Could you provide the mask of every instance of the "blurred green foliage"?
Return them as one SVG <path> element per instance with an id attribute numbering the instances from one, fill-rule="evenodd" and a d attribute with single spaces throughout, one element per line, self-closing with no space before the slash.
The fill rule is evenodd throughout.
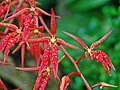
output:
<path id="1" fill-rule="evenodd" d="M 58 3 L 58 5 L 56 7 L 56 11 L 61 17 L 61 19 L 58 19 L 57 22 L 58 27 L 57 29 L 58 31 L 57 36 L 62 38 L 66 41 L 70 43 L 78 46 L 83 50 L 82 52 L 71 49 L 67 49 L 67 50 L 74 59 L 78 59 L 80 56 L 84 54 L 84 49 L 70 37 L 65 35 L 62 31 L 66 31 L 71 33 L 79 37 L 80 38 L 89 46 L 94 42 L 97 40 L 98 40 L 110 30 L 112 30 L 112 32 L 108 38 L 99 46 L 95 49 L 99 49 L 105 51 L 109 56 L 111 60 L 115 66 L 116 67 L 116 71 L 111 70 L 112 74 L 111 78 L 107 73 L 103 67 L 101 63 L 96 62 L 96 60 L 91 60 L 89 57 L 89 60 L 83 59 L 79 64 L 81 71 L 87 80 L 90 85 L 95 85 L 93 84 L 101 82 L 105 81 L 104 82 L 118 86 L 118 88 L 103 88 L 103 90 L 120 90 L 120 43 L 120 35 L 119 37 L 120 31 L 120 2 L 117 2 L 117 0 L 89 0 L 67 0 L 63 1 L 59 0 Z M 86 88 L 82 80 L 78 77 L 72 76 L 71 79 L 72 79 L 70 85 L 68 86 L 68 90 L 86 90 Z M 73 68 L 74 67 L 73 65 L 67 57 L 66 59 L 61 62 L 61 68 L 63 73 L 66 74 L 74 70 L 75 71 Z M 97 87 L 92 90 L 99 90 L 99 87 Z M 63 55 L 64 54 L 60 52 L 59 54 Z"/>
<path id="2" fill-rule="evenodd" d="M 119 7 L 120 1 L 116 0 L 36 0 L 41 2 L 41 6 L 40 7 L 49 12 L 50 12 L 50 8 L 54 8 L 57 14 L 61 16 L 61 18 L 57 20 L 57 37 L 59 37 L 63 39 L 67 42 L 71 44 L 75 45 L 81 48 L 82 52 L 77 50 L 66 48 L 69 53 L 73 58 L 77 60 L 80 56 L 84 54 L 85 50 L 75 41 L 70 37 L 64 34 L 62 31 L 66 31 L 71 33 L 79 37 L 80 38 L 89 46 L 94 42 L 98 40 L 110 30 L 112 30 L 112 32 L 108 38 L 101 45 L 96 48 L 104 51 L 108 54 L 116 69 L 116 71 L 111 70 L 112 76 L 110 77 L 105 70 L 102 65 L 95 60 L 90 60 L 92 59 L 87 60 L 84 58 L 79 64 L 80 69 L 82 73 L 85 77 L 90 85 L 93 85 L 100 82 L 104 82 L 118 86 L 118 88 L 104 88 L 101 90 L 120 90 L 120 39 L 120 5 Z M 28 88 L 24 88 L 23 90 L 32 90 L 37 74 L 35 73 L 30 74 L 32 73 L 18 71 L 16 70 L 12 67 L 7 66 L 7 67 L 3 66 L 5 67 L 0 67 L 0 75 L 4 81 L 4 79 L 5 79 L 7 83 L 11 83 L 16 87 L 23 86 L 21 85 L 27 84 L 31 87 Z M 73 65 L 68 58 L 65 58 L 61 63 L 60 61 L 59 70 L 59 76 L 62 77 L 62 76 L 71 73 L 69 72 L 75 71 L 75 69 Z M 86 88 L 83 82 L 80 77 L 76 76 L 70 76 L 71 80 L 70 85 L 69 85 L 67 90 L 86 90 Z M 58 82 L 53 79 L 51 79 L 51 80 L 48 84 L 47 90 L 60 90 L 58 89 L 59 85 Z M 33 63 L 30 53 L 29 53 L 25 56 L 27 56 L 26 66 L 34 66 Z M 59 51 L 59 58 L 63 55 L 63 51 Z M 99 90 L 99 87 L 97 87 L 92 90 Z M 7 70 L 7 69 L 8 68 L 9 68 L 9 74 Z M 21 57 L 17 57 L 18 59 Z M 20 65 L 15 65 L 18 66 Z"/>

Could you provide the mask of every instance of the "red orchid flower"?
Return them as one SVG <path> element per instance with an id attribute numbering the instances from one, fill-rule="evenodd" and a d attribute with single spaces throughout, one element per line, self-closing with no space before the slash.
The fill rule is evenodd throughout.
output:
<path id="1" fill-rule="evenodd" d="M 18 42 L 19 42 L 20 38 L 19 36 L 21 33 L 18 28 L 18 27 L 12 24 L 2 23 L 0 23 L 0 26 L 5 26 L 11 29 L 12 32 L 11 32 L 6 35 L 4 35 L 0 43 L 0 51 L 1 53 L 6 46 L 6 48 L 4 54 L 4 63 L 6 63 L 6 61 L 8 54 L 10 51 L 10 50 L 14 45 L 15 44 Z"/>
<path id="2" fill-rule="evenodd" d="M 108 66 L 109 66 L 113 69 L 115 70 L 114 66 L 110 60 L 107 54 L 101 50 L 94 50 L 97 46 L 101 44 L 109 35 L 112 31 L 109 31 L 107 34 L 102 37 L 102 38 L 91 45 L 89 49 L 88 46 L 79 38 L 74 35 L 67 32 L 63 32 L 68 35 L 77 41 L 83 48 L 87 50 L 85 53 L 85 56 L 87 60 L 88 58 L 89 53 L 91 57 L 91 59 L 95 59 L 99 62 L 102 63 L 102 64 L 108 73 L 110 75 L 111 75 L 110 71 Z"/>
<path id="3" fill-rule="evenodd" d="M 43 37 L 35 39 L 36 38 L 32 39 L 28 39 L 27 42 L 42 42 L 47 40 L 47 43 L 49 40 L 49 44 L 46 46 L 50 46 L 48 47 L 50 48 L 52 52 L 51 51 L 52 59 L 51 63 L 52 62 L 54 76 L 55 78 L 59 77 L 57 76 L 58 66 L 58 52 L 59 48 L 58 48 L 57 44 L 60 45 L 58 44 L 62 44 L 68 47 L 73 48 L 77 48 L 77 47 L 67 43 L 61 39 L 59 38 L 55 38 L 56 34 L 56 18 L 55 20 L 56 16 L 55 18 L 55 13 L 53 9 L 51 9 L 51 31 L 50 29 L 52 36 L 50 37 Z M 46 66 L 42 64 L 42 62 L 45 62 L 43 61 L 44 59 L 41 61 L 41 65 L 45 67 Z M 46 61 L 48 60 L 44 60 Z M 45 48 L 46 50 L 46 47 Z"/>
<path id="4" fill-rule="evenodd" d="M 27 42 L 37 42 L 35 41 L 40 42 L 44 42 L 49 41 L 51 45 L 55 46 L 53 45 L 57 44 L 59 45 L 60 44 L 66 45 L 64 46 L 71 48 L 79 49 L 79 48 L 73 45 L 67 43 L 63 40 L 59 38 L 56 38 L 56 21 L 55 17 L 56 19 L 55 13 L 53 9 L 51 9 L 51 14 L 52 12 L 51 17 L 51 30 L 50 30 L 52 34 L 52 36 L 50 37 L 45 37 L 34 39 L 27 39 Z"/>
<path id="5" fill-rule="evenodd" d="M 32 28 L 33 29 L 35 30 L 31 30 L 31 28 L 32 24 L 38 23 L 37 22 L 33 17 L 32 19 L 32 16 L 30 14 L 28 15 L 25 16 L 25 14 L 23 20 L 21 23 L 24 21 L 23 25 L 20 24 L 19 28 L 13 24 L 3 23 L 0 22 L 0 26 L 4 26 L 8 28 L 10 28 L 11 32 L 10 32 L 6 35 L 2 36 L 2 39 L 0 45 L 0 51 L 1 53 L 6 46 L 6 48 L 4 56 L 4 63 L 6 63 L 6 59 L 10 50 L 16 43 L 20 42 L 16 49 L 11 53 L 14 54 L 21 46 L 21 53 L 22 63 L 22 67 L 24 67 L 24 62 L 25 50 L 25 46 L 27 45 L 24 45 L 28 43 L 24 41 L 26 40 L 25 39 L 29 38 L 34 34 L 35 34 L 39 33 L 39 30 L 43 30 L 43 26 L 36 26 L 36 24 L 34 28 L 33 26 Z M 36 56 L 37 61 L 39 61 L 39 56 L 38 54 L 34 54 L 35 58 Z M 31 23 L 31 20 L 34 19 L 34 21 L 35 23 Z M 42 36 L 43 36 L 43 34 L 39 34 Z M 33 50 L 37 50 L 39 49 L 35 49 Z M 35 43 L 34 45 L 36 45 Z"/>

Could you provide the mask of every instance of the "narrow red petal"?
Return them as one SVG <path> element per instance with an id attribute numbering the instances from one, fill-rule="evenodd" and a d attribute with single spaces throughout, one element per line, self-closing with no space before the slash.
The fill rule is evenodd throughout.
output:
<path id="1" fill-rule="evenodd" d="M 27 39 L 26 42 L 48 42 L 50 39 L 50 37 L 40 37 L 42 38 L 32 39 Z"/>
<path id="2" fill-rule="evenodd" d="M 49 44 L 45 46 L 45 48 L 43 56 L 41 63 L 41 67 L 40 72 L 42 73 L 45 68 L 46 68 L 50 61 L 50 45 Z"/>
<path id="3" fill-rule="evenodd" d="M 25 8 L 23 9 L 11 16 L 2 21 L 3 22 L 4 22 L 11 19 L 16 17 L 22 13 L 27 12 L 31 11 L 30 10 L 30 8 Z"/>
<path id="4" fill-rule="evenodd" d="M 39 43 L 40 42 L 32 42 L 32 46 L 31 46 L 27 48 L 34 57 L 35 57 L 37 64 L 36 66 L 39 66 L 40 64 L 40 56 L 42 52 L 42 48 Z"/>
<path id="5" fill-rule="evenodd" d="M 20 40 L 19 39 L 18 37 L 15 37 L 11 39 L 10 40 L 7 45 L 6 48 L 5 52 L 4 53 L 4 61 L 5 63 L 8 56 L 8 52 L 9 54 L 10 50 L 15 44 L 16 43 Z"/>
<path id="6" fill-rule="evenodd" d="M 38 18 L 35 14 L 33 19 L 34 21 L 34 26 L 38 27 Z"/>
<path id="7" fill-rule="evenodd" d="M 111 74 L 109 68 L 109 67 L 105 61 L 103 61 L 102 64 L 105 69 L 110 76 L 111 76 Z"/>
<path id="8" fill-rule="evenodd" d="M 39 31 L 44 30 L 44 27 L 43 26 L 39 26 L 35 28 L 39 30 Z"/>
<path id="9" fill-rule="evenodd" d="M 111 61 L 109 57 L 106 53 L 102 51 L 102 54 L 105 62 L 114 70 L 115 70 L 115 68 Z"/>
<path id="10" fill-rule="evenodd" d="M 6 13 L 4 17 L 5 20 L 10 10 L 11 4 L 10 5 L 11 1 L 9 0 L 8 3 L 9 1 L 9 5 L 6 6 Z"/>
<path id="11" fill-rule="evenodd" d="M 21 48 L 21 56 L 22 62 L 21 60 L 22 67 L 23 69 L 24 65 L 25 55 L 25 44 L 23 44 Z"/>
<path id="12" fill-rule="evenodd" d="M 13 30 L 14 31 L 16 31 L 18 28 L 16 25 L 7 23 L 1 23 L 0 21 L 0 27 L 3 26 L 4 26 Z"/>
<path id="13" fill-rule="evenodd" d="M 32 17 L 31 15 L 27 15 L 26 17 L 25 15 L 24 22 L 24 26 L 23 33 L 22 36 L 23 34 L 23 39 L 27 39 L 28 35 L 30 31 L 30 25 Z"/>
<path id="14" fill-rule="evenodd" d="M 37 11 L 39 15 L 43 14 L 47 16 L 52 16 L 50 14 L 41 9 L 37 7 L 34 8 L 37 10 Z"/>
<path id="15" fill-rule="evenodd" d="M 52 37 L 52 35 L 50 31 L 45 22 L 42 16 L 39 16 L 39 19 L 42 25 L 50 36 Z"/>
<path id="16" fill-rule="evenodd" d="M 47 75 L 43 80 L 42 78 L 42 82 L 40 86 L 40 90 L 45 90 L 46 87 L 48 82 L 50 79 L 50 75 Z"/>
<path id="17" fill-rule="evenodd" d="M 53 36 L 54 37 L 55 37 L 56 31 L 56 24 L 55 13 L 52 7 L 51 12 L 51 32 Z"/>
<path id="18" fill-rule="evenodd" d="M 23 27 L 23 22 L 25 14 L 26 13 L 23 13 L 17 16 L 19 17 L 17 17 L 19 24 L 18 22 L 19 28 L 21 28 Z M 26 3 L 22 3 L 24 4 L 19 8 L 17 10 L 18 12 L 22 10 L 23 9 L 28 8 L 28 5 Z"/>
<path id="19" fill-rule="evenodd" d="M 87 50 L 85 53 L 86 60 L 87 59 L 88 61 L 88 59 L 89 54 Z"/>
<path id="20" fill-rule="evenodd" d="M 58 76 L 57 77 L 58 67 L 58 50 L 59 50 L 58 46 L 54 46 L 51 53 L 52 53 L 52 59 L 51 63 L 52 61 L 53 73 L 54 77 L 57 78 Z"/>
<path id="21" fill-rule="evenodd" d="M 110 34 L 112 31 L 111 29 L 107 34 L 106 34 L 99 40 L 93 43 L 90 47 L 91 51 L 92 50 L 102 43 Z"/>
<path id="22" fill-rule="evenodd" d="M 66 34 L 71 37 L 78 42 L 81 46 L 87 50 L 88 48 L 88 46 L 79 38 L 74 35 L 67 32 L 63 32 Z"/>
<path id="23" fill-rule="evenodd" d="M 13 33 L 9 33 L 9 34 L 3 37 L 0 44 L 0 52 L 2 52 L 2 51 L 7 44 L 10 39 L 14 37 Z"/>
<path id="24" fill-rule="evenodd" d="M 57 38 L 57 44 L 62 44 L 67 47 L 69 48 L 73 48 L 75 49 L 82 50 L 76 46 L 70 44 L 59 38 Z"/>
<path id="25" fill-rule="evenodd" d="M 16 67 L 15 69 L 21 70 L 24 71 L 34 72 L 40 70 L 40 67 L 30 68 L 22 68 Z"/>
<path id="26" fill-rule="evenodd" d="M 91 57 L 93 58 L 91 59 L 95 59 L 99 62 L 102 63 L 102 64 L 110 76 L 111 74 L 109 68 L 109 66 L 114 69 L 115 69 L 112 63 L 106 53 L 101 50 L 96 50 L 94 54 L 93 53 Z"/>
<path id="27" fill-rule="evenodd" d="M 34 85 L 34 86 L 33 90 L 38 90 L 41 84 L 42 79 L 43 75 L 42 73 L 38 73 L 38 76 Z"/>
<path id="28" fill-rule="evenodd" d="M 20 47 L 26 42 L 21 41 L 14 51 L 11 53 L 13 54 L 20 49 Z"/>

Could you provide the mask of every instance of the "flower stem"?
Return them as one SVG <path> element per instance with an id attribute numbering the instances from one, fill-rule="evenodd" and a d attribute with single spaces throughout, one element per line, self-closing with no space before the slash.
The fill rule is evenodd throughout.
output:
<path id="1" fill-rule="evenodd" d="M 79 56 L 81 57 L 77 59 L 79 60 L 76 60 L 76 64 L 78 64 L 81 60 L 82 59 L 85 57 L 85 54 L 81 55 L 83 56 Z"/>
<path id="2" fill-rule="evenodd" d="M 60 45 L 60 47 L 66 55 L 71 61 L 74 65 L 77 71 L 80 75 L 81 78 L 85 84 L 87 89 L 90 90 L 92 90 L 90 86 L 80 71 L 80 70 L 74 59 L 72 58 L 62 45 Z"/>
<path id="3" fill-rule="evenodd" d="M 65 57 L 66 59 L 66 55 L 64 55 L 59 59 L 58 63 L 60 63 Z"/>

